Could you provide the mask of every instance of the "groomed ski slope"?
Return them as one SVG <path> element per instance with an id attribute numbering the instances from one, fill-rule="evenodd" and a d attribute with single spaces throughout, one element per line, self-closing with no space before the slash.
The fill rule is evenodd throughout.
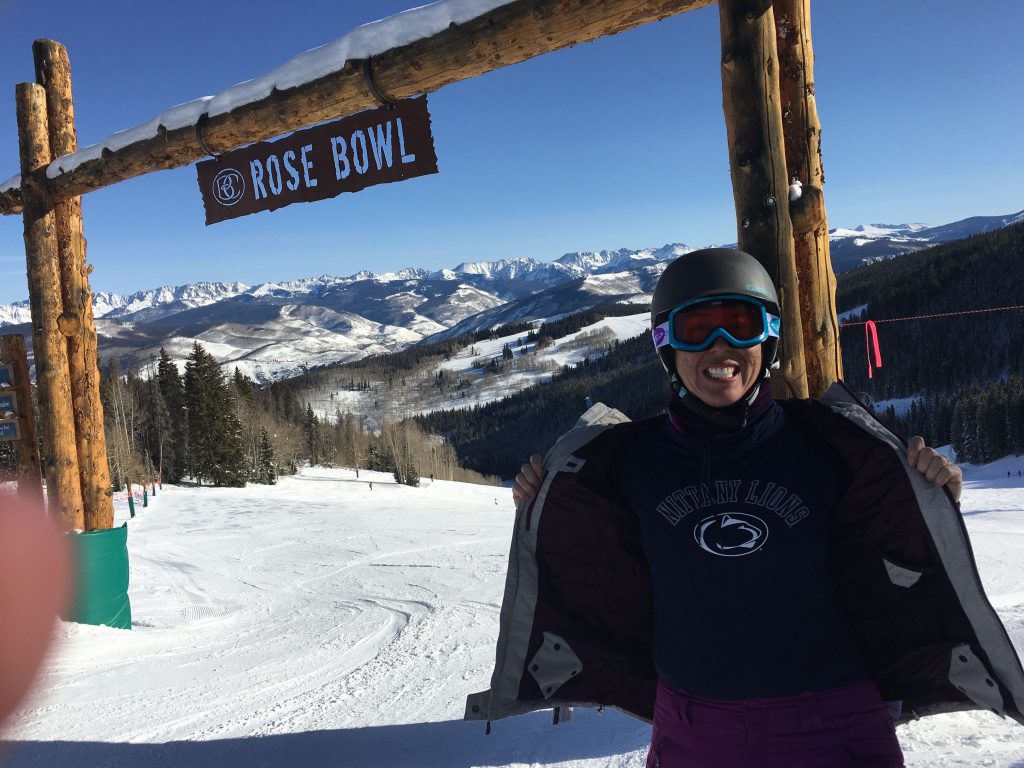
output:
<path id="1" fill-rule="evenodd" d="M 547 712 L 496 722 L 487 737 L 482 723 L 461 722 L 465 694 L 488 686 L 513 515 L 510 490 L 426 480 L 420 489 L 397 486 L 387 475 L 315 468 L 272 486 L 226 489 L 165 487 L 129 525 L 133 631 L 62 623 L 59 642 L 34 695 L 4 735 L 9 741 L 5 765 L 15 767 L 255 768 L 265 766 L 351 766 L 359 768 L 507 766 L 632 767 L 643 766 L 650 727 L 621 714 L 577 709 L 572 722 L 554 727 Z M 982 470 L 964 492 L 965 515 L 984 582 L 1019 651 L 1024 643 L 1024 481 L 1015 476 L 1024 459 Z M 987 712 L 933 717 L 899 729 L 910 767 L 1024 766 L 1024 728 Z"/>

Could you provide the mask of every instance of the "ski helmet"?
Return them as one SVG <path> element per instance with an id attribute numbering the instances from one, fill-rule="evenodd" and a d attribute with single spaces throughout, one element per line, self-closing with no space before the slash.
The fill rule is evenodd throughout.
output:
<path id="1" fill-rule="evenodd" d="M 654 291 L 651 310 L 651 331 L 667 320 L 669 313 L 681 304 L 698 299 L 720 296 L 743 296 L 763 304 L 768 312 L 778 317 L 780 312 L 776 289 L 767 271 L 753 256 L 741 250 L 730 248 L 707 248 L 684 254 L 670 263 L 660 277 Z M 763 380 L 778 363 L 778 338 L 771 337 L 762 343 L 762 356 L 764 370 L 758 380 Z M 673 348 L 667 346 L 657 349 L 663 365 L 672 378 L 673 390 L 678 393 L 681 383 L 676 372 Z"/>

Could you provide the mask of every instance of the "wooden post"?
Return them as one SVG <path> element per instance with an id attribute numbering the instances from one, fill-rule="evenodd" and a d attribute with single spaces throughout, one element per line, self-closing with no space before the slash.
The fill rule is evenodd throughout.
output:
<path id="1" fill-rule="evenodd" d="M 773 378 L 776 397 L 808 397 L 801 334 L 800 309 L 791 222 L 788 207 L 788 179 L 786 171 L 778 79 L 774 20 L 770 0 L 720 0 L 723 102 L 729 145 L 729 155 L 737 218 L 739 247 L 755 256 L 766 268 L 778 289 L 782 312 L 781 369 Z"/>
<path id="2" fill-rule="evenodd" d="M 10 366 L 12 377 L 13 388 L 17 398 L 19 427 L 21 439 L 14 443 L 18 475 L 18 494 L 30 500 L 34 506 L 42 502 L 42 483 L 30 378 L 24 339 L 20 334 L 0 335 L 0 363 Z"/>
<path id="3" fill-rule="evenodd" d="M 821 128 L 816 108 L 813 68 L 814 58 L 811 40 L 810 0 L 774 0 L 773 4 L 780 65 L 779 76 L 788 176 L 802 183 L 801 197 L 790 203 L 803 330 L 804 351 L 809 393 L 819 397 L 832 383 L 842 379 L 842 365 L 835 300 L 836 280 L 831 263 L 828 227 L 823 195 L 824 179 L 821 152 Z"/>
<path id="4" fill-rule="evenodd" d="M 103 411 L 100 395 L 97 341 L 88 276 L 92 269 L 86 265 L 81 196 L 54 203 L 63 311 L 58 321 L 60 329 L 66 337 L 74 417 L 74 425 L 84 509 L 84 530 L 106 530 L 113 526 L 113 499 L 105 439 Z M 50 40 L 36 40 L 33 47 L 37 82 L 46 89 L 49 142 L 52 157 L 58 157 L 78 150 L 69 60 L 65 47 Z"/>
<path id="5" fill-rule="evenodd" d="M 17 113 L 24 207 L 23 214 L 35 361 L 44 451 L 44 464 L 49 508 L 65 529 L 84 529 L 84 518 L 73 426 L 73 418 L 66 342 L 57 324 L 62 310 L 59 281 L 57 236 L 52 201 L 47 193 L 44 180 L 45 168 L 51 159 L 48 134 L 45 90 L 35 83 L 21 83 L 16 86 Z"/>

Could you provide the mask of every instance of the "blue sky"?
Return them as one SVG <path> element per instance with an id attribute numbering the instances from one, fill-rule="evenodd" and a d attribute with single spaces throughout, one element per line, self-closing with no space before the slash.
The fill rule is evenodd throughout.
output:
<path id="1" fill-rule="evenodd" d="M 193 166 L 151 174 L 83 197 L 93 290 L 125 292 L 202 280 L 258 282 L 414 266 L 435 269 L 467 261 L 522 257 L 550 260 L 570 251 L 658 246 L 675 241 L 697 246 L 736 240 L 721 95 L 717 5 L 448 86 L 429 97 L 440 174 L 206 226 Z M 1007 214 L 1024 208 L 1024 154 L 1021 150 L 1024 2 L 989 0 L 972 8 L 946 0 L 816 0 L 812 5 L 818 105 L 822 124 L 829 226 L 905 222 L 944 223 L 975 215 Z M 141 124 L 168 108 L 265 73 L 297 54 L 415 4 L 414 0 L 197 2 L 0 0 L 0 78 L 9 96 L 0 102 L 0 181 L 19 171 L 13 84 L 34 79 L 30 43 L 41 36 L 64 42 L 71 58 L 80 146 L 95 143 L 115 131 Z M 26 298 L 21 218 L 0 217 L 0 304 Z"/>

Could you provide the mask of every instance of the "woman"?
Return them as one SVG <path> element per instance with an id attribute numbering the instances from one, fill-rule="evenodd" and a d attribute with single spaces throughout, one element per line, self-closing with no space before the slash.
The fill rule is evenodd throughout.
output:
<path id="1" fill-rule="evenodd" d="M 961 472 L 915 437 L 908 451 L 842 389 L 815 400 L 776 401 L 771 397 L 769 373 L 777 365 L 779 310 L 776 291 L 764 269 L 750 255 L 732 249 L 707 249 L 682 256 L 665 268 L 652 301 L 652 336 L 674 390 L 667 415 L 632 424 L 607 409 L 588 412 L 590 423 L 563 436 L 542 465 L 536 458 L 523 468 L 514 490 L 518 512 L 491 691 L 469 697 L 466 717 L 492 719 L 549 706 L 559 711 L 573 704 L 610 705 L 654 722 L 648 766 L 902 766 L 893 721 L 931 712 L 986 707 L 1021 718 L 1024 674 L 1005 632 L 982 593 L 955 503 L 961 487 Z"/>

